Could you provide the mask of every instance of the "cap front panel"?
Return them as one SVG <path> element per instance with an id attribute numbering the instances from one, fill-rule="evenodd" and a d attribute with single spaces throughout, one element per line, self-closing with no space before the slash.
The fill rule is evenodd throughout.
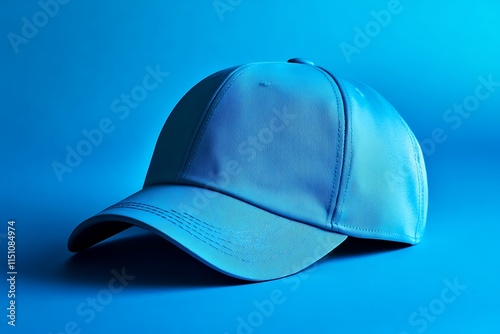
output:
<path id="1" fill-rule="evenodd" d="M 181 177 L 181 182 L 200 184 L 215 189 L 282 216 L 326 228 L 331 228 L 330 219 L 337 194 L 342 165 L 344 126 L 344 114 L 338 88 L 328 75 L 314 66 L 299 64 L 277 63 L 257 63 L 234 74 L 221 90 L 207 116 L 206 123 L 201 129 L 191 151 L 191 156 Z"/>

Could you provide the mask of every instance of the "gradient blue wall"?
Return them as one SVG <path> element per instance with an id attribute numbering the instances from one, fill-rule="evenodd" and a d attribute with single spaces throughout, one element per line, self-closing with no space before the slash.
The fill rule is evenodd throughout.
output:
<path id="1" fill-rule="evenodd" d="M 419 271 L 411 281 L 415 291 L 408 287 L 402 311 L 384 304 L 384 293 L 365 291 L 366 304 L 358 312 L 345 310 L 337 321 L 343 332 L 415 332 L 422 327 L 409 324 L 407 315 L 439 294 L 443 280 L 458 277 L 470 287 L 461 304 L 431 323 L 425 331 L 438 333 L 458 328 L 472 328 L 477 319 L 491 333 L 495 305 L 486 294 L 500 274 L 494 256 L 500 250 L 491 237 L 499 232 L 497 203 L 500 132 L 500 1 L 467 1 L 253 1 L 247 0 L 195 1 L 11 1 L 4 1 L 0 17 L 1 90 L 0 95 L 0 232 L 2 252 L 6 243 L 4 228 L 9 218 L 18 221 L 18 256 L 21 275 L 19 283 L 19 327 L 55 333 L 64 329 L 65 320 L 72 317 L 77 302 L 106 282 L 111 265 L 100 271 L 104 278 L 71 297 L 81 286 L 60 273 L 70 255 L 64 246 L 70 231 L 84 218 L 140 189 L 158 133 L 174 105 L 193 84 L 215 71 L 229 66 L 257 61 L 284 61 L 293 57 L 306 57 L 336 74 L 370 84 L 390 101 L 407 121 L 424 148 L 429 177 L 430 203 L 427 240 L 417 260 Z M 99 333 L 112 328 L 112 322 L 137 299 L 163 289 L 164 299 L 151 299 L 152 305 L 177 310 L 162 327 L 177 332 L 195 331 L 196 325 L 185 319 L 189 303 L 198 300 L 190 291 L 186 298 L 164 294 L 163 286 L 144 286 L 113 306 L 107 315 L 86 327 L 84 332 Z M 237 323 L 235 315 L 250 312 L 255 288 L 265 297 L 273 286 L 240 289 L 241 301 L 231 299 L 227 305 L 201 298 L 200 317 L 205 320 L 213 316 L 222 321 L 204 321 L 206 332 L 232 332 Z M 258 331 L 266 333 L 286 325 L 286 320 L 302 314 L 319 333 L 328 331 L 327 312 L 316 311 L 317 305 L 325 305 L 321 291 L 310 286 L 302 291 L 307 312 L 297 300 L 286 305 L 286 312 L 269 319 Z M 79 148 L 88 154 L 80 159 L 73 157 L 71 168 L 61 169 L 71 151 Z M 84 148 L 85 133 L 100 127 L 103 134 L 95 137 L 95 143 Z M 154 88 L 141 90 L 145 76 L 157 73 Z M 148 94 L 126 104 L 121 95 L 134 92 Z M 161 318 L 159 311 L 151 309 L 139 313 L 148 319 Z M 124 324 L 138 330 L 140 325 L 131 319 L 116 327 L 127 332 Z M 63 315 L 45 314 L 44 303 L 49 303 Z M 384 313 L 377 319 L 377 300 L 384 311 L 396 313 L 393 318 Z M 459 326 L 457 319 L 472 316 L 474 320 Z M 291 320 L 295 328 L 305 330 L 310 326 Z M 221 308 L 217 315 L 211 315 L 211 307 Z M 398 261 L 392 270 L 387 275 L 397 273 Z M 0 307 L 6 299 L 0 290 Z M 306 290 L 318 299 L 308 299 Z M 154 329 L 154 319 L 145 328 Z M 346 292 L 338 291 L 343 301 Z"/>

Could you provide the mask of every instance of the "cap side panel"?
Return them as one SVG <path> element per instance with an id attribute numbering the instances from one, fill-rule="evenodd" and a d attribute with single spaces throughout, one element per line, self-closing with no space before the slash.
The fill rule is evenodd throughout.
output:
<path id="1" fill-rule="evenodd" d="M 351 111 L 352 147 L 352 163 L 341 208 L 335 221 L 336 231 L 357 237 L 390 240 L 415 244 L 420 239 L 415 237 L 415 232 L 421 222 L 421 183 L 421 167 L 416 161 L 414 144 L 406 126 L 399 115 L 387 101 L 372 89 L 362 84 L 342 80 L 341 88 L 347 99 Z"/>
<path id="2" fill-rule="evenodd" d="M 419 210 L 418 217 L 418 222 L 415 229 L 415 240 L 419 242 L 424 232 L 426 219 L 428 197 L 427 192 L 427 181 L 425 165 L 422 152 L 418 143 L 414 135 L 405 121 L 401 117 L 401 121 L 407 132 L 407 134 L 411 141 L 413 146 L 415 169 L 418 179 L 418 189 L 419 193 L 418 200 L 418 206 Z"/>
<path id="3" fill-rule="evenodd" d="M 334 216 L 332 218 L 332 225 L 334 230 L 338 230 L 338 224 L 342 217 L 345 206 L 348 191 L 350 183 L 353 160 L 353 140 L 352 117 L 352 105 L 351 98 L 342 82 L 332 75 L 332 77 L 336 82 L 340 90 L 341 97 L 342 97 L 345 114 L 345 139 L 346 137 L 344 148 L 344 160 L 343 164 L 344 166 L 339 187 L 339 194 Z"/>
<path id="4" fill-rule="evenodd" d="M 169 116 L 158 138 L 150 165 L 144 184 L 146 186 L 177 181 L 182 170 L 189 153 L 189 149 L 195 137 L 200 124 L 203 114 L 206 113 L 217 92 L 230 75 L 238 67 L 233 67 L 216 73 L 202 80 L 189 91 L 177 104 Z"/>
<path id="5" fill-rule="evenodd" d="M 415 136 L 412 137 L 415 143 L 415 148 L 417 152 L 418 161 L 418 165 L 420 166 L 421 177 L 422 183 L 421 182 L 422 189 L 421 194 L 422 198 L 421 207 L 420 206 L 421 213 L 420 218 L 421 216 L 420 222 L 417 228 L 417 236 L 423 237 L 425 231 L 427 219 L 428 203 L 428 191 L 427 174 L 426 169 L 425 162 L 422 151 Z"/>
<path id="6" fill-rule="evenodd" d="M 214 103 L 211 103 L 207 111 L 199 129 L 196 136 L 196 141 L 193 145 L 190 155 L 189 159 L 182 173 L 181 177 L 183 180 L 188 173 L 191 167 L 192 163 L 195 158 L 199 148 L 205 132 L 209 123 L 214 112 L 218 107 L 226 93 L 237 79 L 242 74 L 253 66 L 256 66 L 253 64 L 249 64 L 241 67 L 231 75 L 225 83 L 221 86 L 219 91 L 214 99 Z"/>

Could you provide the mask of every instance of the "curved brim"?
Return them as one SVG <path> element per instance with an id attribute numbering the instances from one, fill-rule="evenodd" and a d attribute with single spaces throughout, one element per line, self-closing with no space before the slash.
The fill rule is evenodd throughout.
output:
<path id="1" fill-rule="evenodd" d="M 75 252 L 83 250 L 131 226 L 138 226 L 158 234 L 213 268 L 233 277 L 255 281 L 269 280 L 287 276 L 306 268 L 323 257 L 345 240 L 346 236 L 276 215 L 234 198 L 214 191 L 193 186 L 179 185 L 158 185 L 148 187 L 83 222 L 75 228 L 68 241 L 69 250 Z"/>

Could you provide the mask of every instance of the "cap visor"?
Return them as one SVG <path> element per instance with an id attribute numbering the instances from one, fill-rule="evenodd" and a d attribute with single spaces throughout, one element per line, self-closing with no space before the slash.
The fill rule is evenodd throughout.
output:
<path id="1" fill-rule="evenodd" d="M 74 230 L 69 239 L 68 249 L 75 252 L 83 250 L 131 226 L 137 226 L 153 232 L 175 244 L 206 264 L 221 272 L 234 277 L 247 280 L 258 281 L 274 279 L 290 275 L 307 267 L 322 258 L 346 239 L 345 235 L 339 234 L 279 216 L 224 194 L 195 186 L 179 185 L 155 185 L 144 189 L 83 222 Z"/>

